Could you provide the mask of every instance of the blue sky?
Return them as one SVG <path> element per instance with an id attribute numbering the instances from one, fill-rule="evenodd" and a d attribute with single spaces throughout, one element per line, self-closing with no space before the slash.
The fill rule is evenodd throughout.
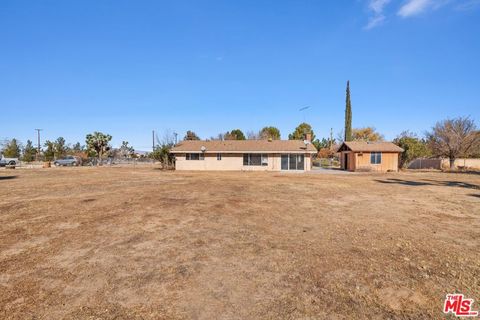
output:
<path id="1" fill-rule="evenodd" d="M 350 0 L 320 1 L 316 0 L 168 1 L 126 1 L 118 0 L 40 1 L 2 0 L 0 7 L 0 138 L 36 139 L 34 128 L 42 128 L 45 140 L 64 136 L 69 143 L 83 142 L 87 133 L 97 130 L 112 134 L 115 147 L 126 139 L 138 150 L 148 150 L 151 145 L 151 129 L 157 130 L 160 136 L 168 129 L 183 135 L 189 129 L 206 138 L 231 129 L 257 130 L 266 125 L 278 126 L 284 139 L 304 119 L 311 123 L 317 136 L 328 136 L 332 127 L 336 136 L 343 126 L 346 80 L 351 80 L 353 127 L 374 126 L 390 140 L 406 128 L 421 134 L 439 120 L 449 117 L 470 116 L 480 124 L 480 0 Z M 299 108 L 312 106 L 302 114 Z"/>

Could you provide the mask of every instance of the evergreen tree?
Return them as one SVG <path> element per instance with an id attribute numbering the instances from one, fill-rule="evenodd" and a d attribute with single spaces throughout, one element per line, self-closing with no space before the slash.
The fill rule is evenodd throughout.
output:
<path id="1" fill-rule="evenodd" d="M 44 145 L 46 149 L 44 151 L 44 156 L 46 161 L 53 161 L 55 158 L 55 142 L 49 141 L 51 140 L 46 140 L 45 144 Z"/>
<path id="2" fill-rule="evenodd" d="M 345 135 L 344 140 L 347 141 L 351 141 L 352 139 L 352 112 L 351 108 L 350 91 L 349 81 L 347 81 L 346 95 L 346 99 L 345 120 L 345 129 L 344 131 Z"/>
<path id="3" fill-rule="evenodd" d="M 415 134 L 408 131 L 403 131 L 398 137 L 393 140 L 393 144 L 394 143 L 405 150 L 400 156 L 399 166 L 400 168 L 407 167 L 410 162 L 418 158 L 427 157 L 431 155 L 426 142 L 421 139 Z"/>
<path id="4" fill-rule="evenodd" d="M 9 158 L 18 158 L 20 157 L 21 149 L 20 143 L 14 138 L 5 144 L 4 148 L 2 149 L 2 153 L 4 157 Z"/>
<path id="5" fill-rule="evenodd" d="M 315 135 L 310 124 L 304 122 L 298 125 L 293 133 L 289 134 L 289 140 L 304 140 L 307 133 L 311 133 L 311 141 L 315 141 Z"/>
<path id="6" fill-rule="evenodd" d="M 56 139 L 54 143 L 55 155 L 55 159 L 58 159 L 64 157 L 67 153 L 68 149 L 65 139 L 62 137 L 60 137 Z"/>
<path id="7" fill-rule="evenodd" d="M 233 131 L 227 132 L 223 135 L 223 139 L 226 140 L 246 140 L 244 133 L 239 129 L 234 129 Z"/>
<path id="8" fill-rule="evenodd" d="M 261 139 L 265 139 L 280 140 L 280 130 L 277 128 L 272 126 L 268 126 L 261 129 L 259 134 L 261 138 Z"/>
<path id="9" fill-rule="evenodd" d="M 23 155 L 22 160 L 26 162 L 32 162 L 35 158 L 37 151 L 33 144 L 31 140 L 27 140 L 27 142 L 25 146 L 23 151 Z"/>
<path id="10" fill-rule="evenodd" d="M 195 132 L 188 130 L 183 140 L 200 140 L 200 139 Z"/>
<path id="11" fill-rule="evenodd" d="M 74 144 L 72 148 L 72 151 L 76 153 L 84 151 L 85 147 L 80 144 L 80 142 L 78 142 Z"/>

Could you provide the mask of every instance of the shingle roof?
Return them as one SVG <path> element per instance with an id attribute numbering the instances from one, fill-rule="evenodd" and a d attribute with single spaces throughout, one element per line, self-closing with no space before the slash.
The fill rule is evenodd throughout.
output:
<path id="1" fill-rule="evenodd" d="M 284 152 L 297 153 L 316 153 L 317 151 L 315 147 L 310 143 L 306 145 L 303 140 L 275 140 L 271 141 L 265 140 L 238 140 L 212 141 L 190 140 L 181 142 L 171 149 L 170 153 L 201 152 L 203 147 L 205 147 L 205 153 L 212 153 L 222 152 L 239 153 L 249 152 L 256 153 L 280 153 Z"/>
<path id="2" fill-rule="evenodd" d="M 345 142 L 339 147 L 337 153 L 345 145 L 349 149 L 354 152 L 403 152 L 404 150 L 391 142 L 374 142 L 352 141 L 348 141 L 350 142 Z"/>

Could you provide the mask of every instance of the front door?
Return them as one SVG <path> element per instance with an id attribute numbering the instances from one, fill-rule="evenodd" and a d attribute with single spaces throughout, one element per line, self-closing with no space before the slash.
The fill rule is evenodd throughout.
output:
<path id="1" fill-rule="evenodd" d="M 348 170 L 349 166 L 348 168 L 348 155 L 350 154 L 346 153 L 344 155 L 344 170 Z"/>

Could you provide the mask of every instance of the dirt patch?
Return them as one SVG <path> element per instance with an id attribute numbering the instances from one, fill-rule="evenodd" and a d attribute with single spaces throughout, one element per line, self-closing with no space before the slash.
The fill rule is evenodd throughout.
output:
<path id="1" fill-rule="evenodd" d="M 343 175 L 257 173 L 165 172 L 150 168 L 60 168 L 56 169 L 17 170 L 15 179 L 1 179 L 0 210 L 0 317 L 6 319 L 303 319 L 437 319 L 442 317 L 442 302 L 447 293 L 460 292 L 473 299 L 480 300 L 480 196 L 474 192 L 480 184 L 480 175 L 438 173 L 434 172 Z"/>

